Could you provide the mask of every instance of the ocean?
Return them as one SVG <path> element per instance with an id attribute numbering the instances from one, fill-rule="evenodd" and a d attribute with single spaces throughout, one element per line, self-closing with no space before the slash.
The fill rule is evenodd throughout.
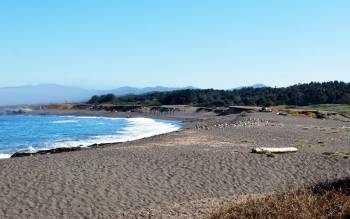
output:
<path id="1" fill-rule="evenodd" d="M 79 146 L 86 147 L 94 144 L 118 142 L 124 142 L 166 133 L 178 130 L 181 125 L 178 121 L 159 120 L 146 118 L 120 118 L 98 117 L 76 116 L 60 116 L 38 115 L 4 115 L 0 117 L 0 158 L 9 158 L 14 152 L 21 151 L 34 152 L 40 150 L 44 150 L 63 147 L 75 147 Z"/>

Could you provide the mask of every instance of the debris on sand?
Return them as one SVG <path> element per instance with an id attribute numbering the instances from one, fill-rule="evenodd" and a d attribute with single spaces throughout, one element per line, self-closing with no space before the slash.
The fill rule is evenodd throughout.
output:
<path id="1" fill-rule="evenodd" d="M 258 148 L 253 148 L 252 151 L 254 153 L 263 153 L 267 151 L 271 152 L 272 153 L 283 153 L 296 152 L 299 150 L 295 147 L 289 147 L 273 148 L 260 147 Z"/>

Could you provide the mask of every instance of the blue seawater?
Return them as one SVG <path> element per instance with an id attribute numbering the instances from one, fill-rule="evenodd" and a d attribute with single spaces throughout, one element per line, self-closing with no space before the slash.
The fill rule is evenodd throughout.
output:
<path id="1" fill-rule="evenodd" d="M 181 125 L 178 121 L 157 120 L 146 118 L 120 118 L 98 117 L 70 116 L 27 115 L 4 115 L 0 117 L 0 158 L 7 158 L 17 151 L 27 151 L 34 152 L 38 150 L 44 150 L 62 147 L 67 147 L 88 146 L 97 143 L 101 143 L 122 142 L 129 141 L 166 133 L 178 130 Z"/>

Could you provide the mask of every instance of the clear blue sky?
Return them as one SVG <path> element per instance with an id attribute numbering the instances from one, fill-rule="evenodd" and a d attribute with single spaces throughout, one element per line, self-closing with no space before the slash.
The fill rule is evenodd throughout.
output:
<path id="1" fill-rule="evenodd" d="M 0 87 L 30 84 L 52 83 L 95 88 L 110 88 L 127 85 L 140 87 L 157 85 L 174 86 L 183 86 L 190 85 L 200 87 L 228 88 L 257 83 L 263 83 L 274 86 L 284 86 L 300 82 L 337 80 L 350 81 L 350 0 L 344 0 L 254 0 L 168 0 L 55 0 L 1 0 L 0 5 Z"/>

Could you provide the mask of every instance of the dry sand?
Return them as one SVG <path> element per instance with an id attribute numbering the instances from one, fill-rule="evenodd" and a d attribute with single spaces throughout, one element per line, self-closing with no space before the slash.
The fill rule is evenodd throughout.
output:
<path id="1" fill-rule="evenodd" d="M 349 130 L 345 128 L 350 126 L 349 122 L 316 119 L 305 117 L 279 116 L 272 113 L 255 113 L 243 115 L 216 116 L 210 113 L 195 113 L 191 112 L 167 116 L 173 118 L 181 118 L 187 121 L 184 128 L 180 131 L 127 143 L 115 144 L 89 150 L 0 160 L 0 218 L 189 218 L 202 217 L 214 210 L 227 201 L 240 199 L 250 194 L 261 194 L 313 185 L 322 182 L 350 177 L 350 160 L 339 157 L 332 157 L 321 154 L 326 151 L 350 152 Z M 296 153 L 277 155 L 273 158 L 263 155 L 249 153 L 254 146 L 276 147 L 291 146 L 300 146 L 300 151 Z"/>

